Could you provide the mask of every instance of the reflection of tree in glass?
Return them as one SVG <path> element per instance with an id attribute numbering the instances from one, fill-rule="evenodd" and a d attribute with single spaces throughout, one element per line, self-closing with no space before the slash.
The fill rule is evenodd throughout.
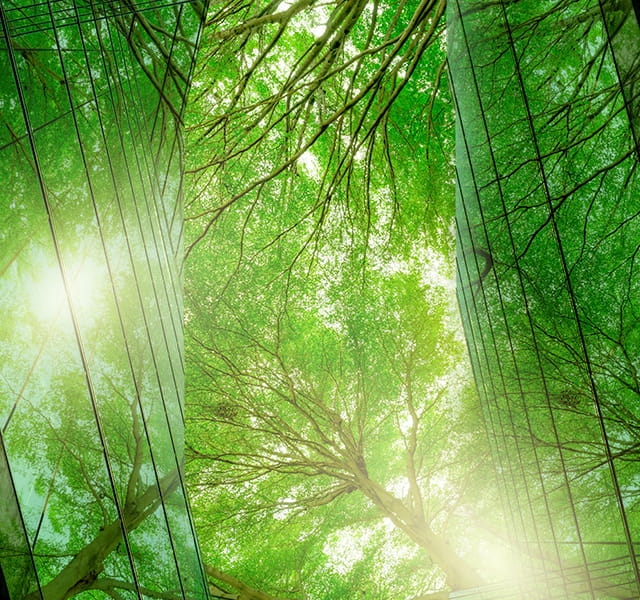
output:
<path id="1" fill-rule="evenodd" d="M 151 598 L 204 597 L 201 573 L 182 488 L 181 361 L 181 320 L 178 282 L 180 225 L 178 197 L 181 178 L 177 132 L 202 13 L 201 4 L 131 3 L 5 3 L 1 7 L 4 52 L 0 56 L 5 76 L 0 87 L 3 116 L 0 168 L 9 210 L 3 213 L 0 292 L 8 317 L 2 320 L 0 422 L 7 465 L 0 475 L 15 485 L 17 498 L 8 497 L 9 507 L 21 506 L 1 533 L 25 545 L 16 552 L 0 556 L 13 597 L 64 599 L 88 590 L 115 598 L 136 596 L 136 590 Z M 36 573 L 17 581 L 18 564 L 32 554 Z M 11 487 L 2 485 L 3 502 Z"/>

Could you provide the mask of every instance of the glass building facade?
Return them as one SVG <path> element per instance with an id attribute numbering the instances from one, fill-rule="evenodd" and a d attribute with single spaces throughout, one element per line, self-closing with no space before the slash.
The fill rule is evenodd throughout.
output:
<path id="1" fill-rule="evenodd" d="M 181 279 L 182 245 L 181 186 L 181 119 L 205 8 L 203 2 L 159 0 L 50 0 L 43 2 L 0 0 L 0 301 L 3 308 L 0 324 L 0 593 L 2 600 L 38 599 L 61 600 L 78 594 L 93 598 L 205 598 L 206 586 L 183 485 L 183 360 Z"/>
<path id="2" fill-rule="evenodd" d="M 508 589 L 486 590 L 472 597 L 536 599 L 631 599 L 640 597 L 640 176 L 638 167 L 640 130 L 640 30 L 634 5 L 630 0 L 611 2 L 588 0 L 495 1 L 451 0 L 448 4 L 449 71 L 457 109 L 458 289 L 460 306 L 500 488 L 504 518 L 503 540 L 512 551 L 515 583 Z"/>

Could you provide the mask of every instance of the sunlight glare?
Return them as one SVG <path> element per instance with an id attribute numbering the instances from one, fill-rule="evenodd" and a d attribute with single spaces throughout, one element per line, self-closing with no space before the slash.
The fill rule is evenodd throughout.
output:
<path id="1" fill-rule="evenodd" d="M 36 315 L 42 320 L 54 324 L 60 317 L 66 308 L 67 302 L 67 296 L 61 274 L 57 264 L 44 269 L 40 277 L 34 280 L 32 294 L 32 307 Z M 67 268 L 67 278 L 71 299 L 75 308 L 85 309 L 91 306 L 96 296 L 95 289 L 98 282 L 96 265 L 86 258 L 82 263 Z"/>
<path id="2" fill-rule="evenodd" d="M 324 34 L 325 33 L 327 28 L 326 24 L 321 24 L 310 28 L 310 31 L 313 36 L 317 39 L 321 38 Z"/>

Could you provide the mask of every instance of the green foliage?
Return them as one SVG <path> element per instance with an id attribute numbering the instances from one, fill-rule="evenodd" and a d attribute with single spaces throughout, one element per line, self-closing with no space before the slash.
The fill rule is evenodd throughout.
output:
<path id="1" fill-rule="evenodd" d="M 451 544 L 467 550 L 464 505 L 470 490 L 482 485 L 481 438 L 454 297 L 451 104 L 441 76 L 444 57 L 441 41 L 428 32 L 439 14 L 410 5 L 367 5 L 348 34 L 334 34 L 340 50 L 330 55 L 331 40 L 322 44 L 316 66 L 296 71 L 317 46 L 302 23 L 339 9 L 339 5 L 313 8 L 288 21 L 280 35 L 273 24 L 244 35 L 251 20 L 246 13 L 213 13 L 211 29 L 205 35 L 203 69 L 196 74 L 188 120 L 188 165 L 186 303 L 188 473 L 193 507 L 206 562 L 255 589 L 280 597 L 371 598 L 411 597 L 442 588 L 448 568 L 407 532 L 422 527 L 446 538 L 448 528 L 462 535 Z M 394 51 L 385 49 L 384 40 L 408 36 Z M 417 522 L 400 526 L 393 519 L 411 513 Z M 255 15 L 273 15 L 269 10 L 252 6 Z M 350 102 L 369 84 L 371 89 L 350 106 Z"/>
<path id="2" fill-rule="evenodd" d="M 180 13 L 167 6 L 141 12 L 133 2 L 59 2 L 28 3 L 5 0 L 0 8 L 3 27 L 2 48 L 0 175 L 3 182 L 0 239 L 0 296 L 5 312 L 0 322 L 0 506 L 0 559 L 12 599 L 62 600 L 82 593 L 94 598 L 133 597 L 136 581 L 147 595 L 174 594 L 182 586 L 194 599 L 206 593 L 183 493 L 177 491 L 182 458 L 181 317 L 178 286 L 180 218 L 176 214 L 180 176 L 177 118 L 182 105 L 199 22 L 192 5 Z"/>

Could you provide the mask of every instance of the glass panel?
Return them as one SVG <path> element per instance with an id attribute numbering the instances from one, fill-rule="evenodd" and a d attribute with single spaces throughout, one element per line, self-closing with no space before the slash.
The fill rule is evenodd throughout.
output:
<path id="1" fill-rule="evenodd" d="M 636 283 L 639 230 L 636 120 L 638 37 L 630 2 L 622 2 L 614 9 L 592 0 L 487 3 L 455 0 L 448 5 L 449 64 L 457 111 L 459 292 L 470 349 L 499 471 L 504 479 L 505 513 L 513 538 L 527 545 L 525 560 L 547 598 L 636 597 L 640 588 L 637 552 L 638 462 L 636 458 L 638 410 L 637 349 L 640 339 Z"/>
<path id="2" fill-rule="evenodd" d="M 168 593 L 195 598 L 207 596 L 194 534 L 182 489 L 181 470 L 183 450 L 182 397 L 183 393 L 180 219 L 181 165 L 179 119 L 187 90 L 200 24 L 195 8 L 185 2 L 79 3 L 68 0 L 30 4 L 1 0 L 0 15 L 12 38 L 0 55 L 7 77 L 0 88 L 3 123 L 0 129 L 0 173 L 5 183 L 0 248 L 0 296 L 12 316 L 2 320 L 0 422 L 8 462 L 0 470 L 3 496 L 9 474 L 16 492 L 0 534 L 17 542 L 24 517 L 24 547 L 0 558 L 13 600 L 35 591 L 34 563 L 46 598 L 55 599 L 86 592 L 95 597 L 134 598 Z"/>

